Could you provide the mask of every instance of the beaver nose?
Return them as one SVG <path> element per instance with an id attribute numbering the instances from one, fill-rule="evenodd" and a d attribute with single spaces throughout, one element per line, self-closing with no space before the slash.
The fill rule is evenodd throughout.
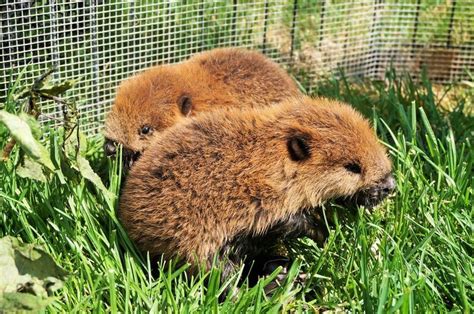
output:
<path id="1" fill-rule="evenodd" d="M 388 174 L 384 179 L 379 185 L 379 187 L 378 187 L 384 195 L 389 195 L 396 187 L 396 182 L 392 174 Z"/>
<path id="2" fill-rule="evenodd" d="M 104 144 L 104 150 L 107 157 L 108 157 L 112 156 L 116 154 L 117 148 L 116 144 L 114 141 L 107 139 L 106 140 Z"/>

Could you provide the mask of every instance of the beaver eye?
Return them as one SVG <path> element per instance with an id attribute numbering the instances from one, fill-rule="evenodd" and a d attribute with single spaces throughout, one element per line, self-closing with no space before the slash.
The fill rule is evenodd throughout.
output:
<path id="1" fill-rule="evenodd" d="M 140 130 L 140 134 L 145 135 L 149 134 L 152 130 L 152 128 L 148 125 L 144 125 Z"/>
<path id="2" fill-rule="evenodd" d="M 349 163 L 344 166 L 346 170 L 350 171 L 351 172 L 356 174 L 360 174 L 361 172 L 361 168 L 359 164 L 357 163 Z"/>

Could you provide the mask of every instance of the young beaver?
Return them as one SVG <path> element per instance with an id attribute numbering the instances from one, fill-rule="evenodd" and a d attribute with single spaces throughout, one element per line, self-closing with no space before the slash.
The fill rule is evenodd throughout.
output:
<path id="1" fill-rule="evenodd" d="M 330 199 L 344 197 L 370 207 L 376 205 L 394 189 L 395 182 L 391 174 L 391 163 L 368 122 L 350 106 L 335 101 L 305 98 L 292 99 L 275 106 L 241 111 L 235 109 L 219 110 L 190 119 L 157 135 L 127 177 L 119 205 L 119 216 L 130 236 L 141 250 L 150 252 L 151 256 L 179 257 L 194 265 L 201 263 L 209 266 L 215 254 L 227 256 L 234 265 L 272 249 L 272 244 L 285 237 L 313 236 L 317 231 L 311 220 L 311 209 L 320 206 Z M 224 273 L 232 271 L 231 263 Z"/>
<path id="2" fill-rule="evenodd" d="M 125 152 L 124 157 L 125 167 L 129 167 L 149 143 L 150 135 L 172 126 L 185 117 L 192 116 L 199 112 L 208 111 L 222 107 L 248 108 L 257 106 L 267 106 L 293 96 L 299 96 L 300 92 L 294 82 L 283 69 L 260 53 L 236 48 L 221 48 L 198 54 L 180 64 L 155 66 L 123 82 L 118 89 L 115 102 L 105 122 L 105 132 L 106 142 L 104 146 L 107 156 L 115 154 L 117 142 L 123 144 Z"/>

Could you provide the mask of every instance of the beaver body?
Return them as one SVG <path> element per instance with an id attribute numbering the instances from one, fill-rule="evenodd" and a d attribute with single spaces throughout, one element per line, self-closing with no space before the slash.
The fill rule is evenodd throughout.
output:
<path id="1" fill-rule="evenodd" d="M 245 257 L 250 258 L 271 247 L 274 240 L 316 234 L 318 226 L 311 221 L 311 210 L 334 198 L 348 198 L 369 206 L 375 205 L 387 195 L 394 187 L 390 161 L 368 122 L 348 105 L 323 99 L 313 100 L 305 97 L 291 99 L 281 104 L 265 108 L 245 110 L 219 110 L 190 119 L 171 128 L 156 136 L 127 177 L 120 202 L 119 215 L 130 236 L 141 250 L 155 256 L 164 254 L 166 258 L 178 257 L 195 265 L 202 263 L 209 265 L 215 255 L 226 256 L 234 263 L 240 263 Z"/>
<path id="2" fill-rule="evenodd" d="M 108 156 L 116 152 L 116 143 L 122 144 L 126 152 L 125 157 L 126 166 L 130 165 L 148 145 L 151 135 L 169 128 L 184 118 L 223 107 L 242 108 L 262 107 L 281 102 L 285 99 L 300 95 L 297 85 L 282 68 L 259 52 L 233 48 L 221 48 L 201 53 L 180 64 L 155 66 L 123 82 L 118 89 L 114 104 L 105 122 L 105 135 L 106 139 L 105 150 Z"/>

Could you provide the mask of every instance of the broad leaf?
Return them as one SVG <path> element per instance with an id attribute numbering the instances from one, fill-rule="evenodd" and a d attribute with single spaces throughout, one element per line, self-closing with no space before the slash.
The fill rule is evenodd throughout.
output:
<path id="1" fill-rule="evenodd" d="M 77 80 L 64 80 L 66 81 L 56 82 L 48 81 L 43 84 L 39 89 L 38 92 L 51 96 L 58 96 L 62 94 L 73 87 L 77 82 Z"/>
<path id="2" fill-rule="evenodd" d="M 88 145 L 87 137 L 82 132 L 77 130 L 77 127 L 69 136 L 66 140 L 64 146 L 65 144 L 65 151 L 68 156 L 71 157 L 76 155 L 76 151 L 78 150 L 80 155 L 83 156 L 87 153 Z M 59 132 L 63 132 L 60 134 L 64 134 L 64 129 L 63 129 Z"/>
<path id="3" fill-rule="evenodd" d="M 37 312 L 44 308 L 51 303 L 55 299 L 51 298 L 41 298 L 37 296 L 27 293 L 14 292 L 12 293 L 5 293 L 0 299 L 0 313 L 14 313 L 26 311 L 30 311 Z"/>
<path id="4" fill-rule="evenodd" d="M 35 245 L 22 243 L 16 238 L 8 236 L 0 239 L 0 275 L 0 312 L 10 312 L 22 310 L 39 311 L 52 301 L 51 295 L 63 285 L 62 281 L 67 274 L 63 269 L 59 267 L 49 255 Z"/>
<path id="5" fill-rule="evenodd" d="M 23 164 L 24 165 L 19 166 L 16 170 L 17 175 L 23 178 L 28 178 L 43 182 L 46 182 L 47 179 L 43 172 L 43 167 L 38 163 L 34 161 L 29 158 L 25 158 Z"/>
<path id="6" fill-rule="evenodd" d="M 9 113 L 5 111 L 0 111 L 0 122 L 4 124 L 8 129 L 11 135 L 15 140 L 30 157 L 34 160 L 40 163 L 44 166 L 48 168 L 49 170 L 54 171 L 54 166 L 50 159 L 48 150 L 37 141 L 34 137 L 28 124 L 19 117 L 15 115 Z"/>
<path id="7" fill-rule="evenodd" d="M 77 163 L 78 169 L 82 176 L 88 180 L 92 183 L 110 199 L 112 199 L 116 196 L 108 190 L 103 183 L 100 177 L 94 172 L 89 163 L 87 159 L 86 159 L 80 155 L 78 155 L 77 159 Z"/>
<path id="8" fill-rule="evenodd" d="M 27 123 L 30 128 L 34 138 L 37 139 L 37 140 L 41 138 L 42 134 L 41 126 L 37 119 L 34 117 L 24 112 L 21 112 L 18 116 Z"/>

